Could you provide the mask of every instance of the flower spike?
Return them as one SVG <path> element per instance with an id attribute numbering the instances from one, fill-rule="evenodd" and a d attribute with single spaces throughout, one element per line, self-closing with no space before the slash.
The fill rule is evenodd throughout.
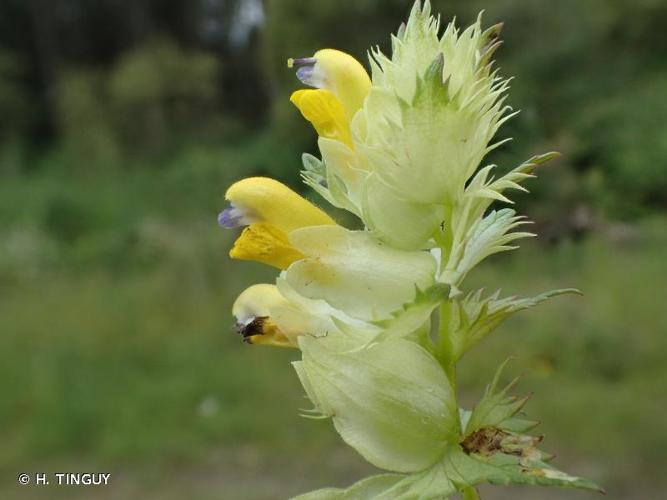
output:
<path id="1" fill-rule="evenodd" d="M 504 297 L 466 290 L 466 276 L 489 255 L 514 249 L 516 240 L 533 235 L 520 229 L 528 222 L 512 208 L 492 207 L 492 203 L 512 203 L 508 192 L 521 189 L 536 167 L 554 157 L 552 153 L 535 157 L 496 179 L 493 175 L 494 166 L 481 163 L 488 153 L 506 141 L 495 137 L 501 126 L 516 113 L 505 102 L 510 80 L 500 77 L 491 57 L 499 45 L 500 24 L 483 30 L 480 15 L 471 27 L 460 31 L 452 20 L 443 31 L 427 0 L 417 2 L 391 42 L 391 54 L 385 56 L 378 48 L 370 50 L 371 79 L 362 65 L 347 53 L 323 48 L 310 57 L 288 60 L 298 79 L 313 89 L 296 90 L 289 99 L 317 131 L 320 157 L 304 154 L 302 179 L 328 202 L 357 216 L 364 227 L 355 231 L 337 225 L 327 214 L 279 182 L 257 176 L 237 182 L 225 194 L 231 205 L 218 216 L 219 224 L 226 228 L 246 226 L 229 253 L 234 258 L 261 261 L 282 270 L 273 284 L 252 285 L 232 305 L 238 331 L 248 343 L 298 348 L 302 358 L 292 364 L 313 406 L 309 418 L 330 418 L 340 436 L 369 462 L 392 473 L 369 477 L 344 490 L 323 489 L 296 498 L 303 500 L 450 498 L 454 495 L 480 499 L 475 487 L 482 483 L 539 485 L 599 489 L 594 483 L 559 471 L 547 463 L 551 456 L 538 448 L 542 438 L 528 433 L 535 423 L 519 415 L 527 398 L 514 398 L 507 389 L 496 391 L 499 373 L 480 402 L 469 411 L 458 406 L 456 384 L 457 363 L 467 352 L 513 314 L 556 295 L 577 292 L 568 288 L 526 298 Z"/>

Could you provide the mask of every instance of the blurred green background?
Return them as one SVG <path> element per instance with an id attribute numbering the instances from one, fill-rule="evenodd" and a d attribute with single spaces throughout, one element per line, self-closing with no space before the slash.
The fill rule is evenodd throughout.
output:
<path id="1" fill-rule="evenodd" d="M 390 0 L 3 0 L 0 4 L 0 208 L 0 498 L 279 499 L 320 486 L 349 484 L 372 469 L 340 443 L 328 422 L 305 420 L 296 415 L 307 403 L 289 362 L 299 353 L 244 345 L 232 332 L 231 302 L 246 285 L 275 278 L 275 271 L 255 263 L 231 262 L 226 254 L 234 236 L 215 224 L 226 186 L 245 175 L 271 175 L 299 189 L 300 152 L 316 152 L 315 135 L 287 100 L 299 84 L 284 62 L 326 46 L 347 50 L 365 61 L 365 49 L 377 44 L 388 50 L 390 35 L 406 17 L 412 2 Z M 559 149 L 565 156 L 540 172 L 529 197 L 518 197 L 518 208 L 535 220 L 539 237 L 513 254 L 493 258 L 472 275 L 469 286 L 502 287 L 504 293 L 534 294 L 553 287 L 579 287 L 585 297 L 559 298 L 511 321 L 462 362 L 460 375 L 466 403 L 473 404 L 501 360 L 514 356 L 506 375 L 524 374 L 517 391 L 536 392 L 526 409 L 547 436 L 545 448 L 557 453 L 556 466 L 602 482 L 610 499 L 663 498 L 667 463 L 667 286 L 667 63 L 666 0 L 443 0 L 434 2 L 434 9 L 466 26 L 485 8 L 484 24 L 505 21 L 504 45 L 496 57 L 504 75 L 515 75 L 509 102 L 523 111 L 502 132 L 516 139 L 489 159 L 505 170 L 536 153 Z M 105 488 L 18 487 L 18 472 L 112 472 L 111 485 Z M 579 492 L 497 488 L 483 490 L 485 499 L 585 499 L 597 496 Z"/>

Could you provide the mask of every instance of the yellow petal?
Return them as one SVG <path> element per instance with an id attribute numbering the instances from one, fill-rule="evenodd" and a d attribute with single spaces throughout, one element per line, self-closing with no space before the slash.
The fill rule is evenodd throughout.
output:
<path id="1" fill-rule="evenodd" d="M 245 228 L 230 251 L 230 257 L 242 260 L 252 260 L 264 263 L 284 270 L 292 263 L 303 258 L 302 254 L 291 245 L 286 232 L 271 224 L 261 222 L 251 224 Z"/>
<path id="2" fill-rule="evenodd" d="M 237 182 L 228 189 L 225 197 L 236 207 L 248 213 L 252 219 L 258 222 L 264 222 L 286 233 L 298 228 L 336 223 L 323 211 L 280 182 L 269 178 L 261 177 L 250 177 Z"/>
<path id="3" fill-rule="evenodd" d="M 357 111 L 363 106 L 364 99 L 370 91 L 371 83 L 369 76 L 361 63 L 349 54 L 333 49 L 323 49 L 316 52 L 314 57 L 326 75 L 327 86 L 338 98 L 346 111 L 349 122 Z"/>
<path id="4" fill-rule="evenodd" d="M 296 91 L 291 95 L 290 100 L 301 112 L 304 117 L 313 125 L 319 136 L 336 140 L 342 142 L 350 147 L 353 147 L 349 126 L 349 122 L 346 116 L 345 111 L 341 103 L 332 92 L 325 89 L 305 89 Z"/>
<path id="5" fill-rule="evenodd" d="M 277 326 L 267 317 L 257 317 L 246 325 L 239 327 L 239 333 L 243 336 L 245 341 L 251 344 L 260 345 L 268 345 L 280 347 L 289 347 L 296 348 L 297 346 L 292 343 L 285 334 L 281 332 Z"/>
<path id="6" fill-rule="evenodd" d="M 252 344 L 269 345 L 284 347 L 296 347 L 296 344 L 285 335 L 276 324 L 271 316 L 274 308 L 289 304 L 287 300 L 282 296 L 275 285 L 265 284 L 257 284 L 251 286 L 242 292 L 232 306 L 232 312 L 237 322 L 237 331 L 243 336 L 245 341 Z"/>
<path id="7" fill-rule="evenodd" d="M 277 285 L 260 283 L 252 285 L 244 290 L 235 301 L 232 307 L 232 312 L 238 323 L 247 323 L 256 317 L 271 316 L 271 311 L 273 307 L 284 305 L 288 303 L 278 289 Z"/>

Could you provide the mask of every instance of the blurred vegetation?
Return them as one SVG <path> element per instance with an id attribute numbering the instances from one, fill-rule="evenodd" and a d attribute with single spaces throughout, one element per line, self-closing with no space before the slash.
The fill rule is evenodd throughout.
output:
<path id="1" fill-rule="evenodd" d="M 322 46 L 341 47 L 364 60 L 371 44 L 389 50 L 389 32 L 395 30 L 410 7 L 406 0 L 322 1 L 279 0 L 263 3 L 259 0 L 138 1 L 123 9 L 114 0 L 99 0 L 93 5 L 82 0 L 32 1 L 7 0 L 0 8 L 0 110 L 6 119 L 0 130 L 0 156 L 4 170 L 32 171 L 40 163 L 35 156 L 64 146 L 73 162 L 85 169 L 112 168 L 138 156 L 156 162 L 189 145 L 217 145 L 256 137 L 262 146 L 279 144 L 291 152 L 314 148 L 313 136 L 285 97 L 299 84 L 284 64 L 288 57 L 309 55 Z M 523 110 L 504 132 L 518 141 L 489 158 L 507 169 L 538 150 L 559 149 L 565 156 L 558 169 L 568 172 L 553 178 L 547 188 L 570 207 L 584 203 L 590 212 L 609 218 L 631 220 L 667 206 L 667 175 L 663 174 L 667 149 L 667 126 L 661 118 L 667 111 L 667 67 L 662 56 L 667 47 L 661 28 L 667 20 L 667 4 L 661 0 L 604 0 L 548 2 L 544 0 L 498 1 L 433 0 L 434 10 L 443 12 L 443 22 L 456 15 L 461 26 L 471 23 L 482 9 L 486 25 L 504 21 L 503 46 L 497 62 L 504 75 L 515 75 L 510 103 Z M 264 167 L 283 179 L 295 179 L 298 162 L 291 153 L 272 158 Z M 536 195 L 525 202 L 538 206 L 545 198 Z"/>
<path id="2" fill-rule="evenodd" d="M 363 59 L 369 45 L 389 46 L 389 36 L 406 16 L 411 2 L 400 0 L 266 0 L 138 0 L 127 4 L 111 0 L 6 0 L 0 4 L 0 287 L 1 473 L 0 498 L 31 494 L 12 484 L 17 470 L 62 470 L 64 464 L 115 471 L 122 497 L 161 498 L 275 498 L 331 483 L 348 484 L 368 468 L 339 442 L 328 424 L 298 418 L 304 395 L 288 364 L 297 353 L 246 347 L 231 332 L 230 302 L 246 285 L 274 279 L 274 271 L 252 263 L 230 262 L 226 254 L 233 236 L 215 226 L 225 187 L 244 175 L 271 175 L 298 187 L 299 152 L 315 150 L 314 134 L 288 102 L 289 93 L 300 85 L 285 65 L 287 57 L 306 56 L 325 46 L 341 48 Z M 504 286 L 504 293 L 534 293 L 554 287 L 575 286 L 587 293 L 583 298 L 561 298 L 513 320 L 465 363 L 460 377 L 472 403 L 491 376 L 499 357 L 516 355 L 509 372 L 526 374 L 519 389 L 536 392 L 527 412 L 544 420 L 543 431 L 563 464 L 606 485 L 610 498 L 657 498 L 666 484 L 659 473 L 667 464 L 664 390 L 667 372 L 661 356 L 667 348 L 667 315 L 664 309 L 667 231 L 667 93 L 666 37 L 667 5 L 664 1 L 437 0 L 434 9 L 466 26 L 485 8 L 484 23 L 506 22 L 498 62 L 504 75 L 516 75 L 509 102 L 523 111 L 503 132 L 517 139 L 489 158 L 505 170 L 535 153 L 558 149 L 565 154 L 530 184 L 533 195 L 519 199 L 519 208 L 537 221 L 538 240 L 515 255 L 495 257 L 471 278 L 481 286 Z M 71 498 L 72 490 L 48 490 L 49 498 Z M 512 490 L 510 498 L 534 498 L 534 490 Z M 543 498 L 571 498 L 570 492 L 555 493 Z"/>

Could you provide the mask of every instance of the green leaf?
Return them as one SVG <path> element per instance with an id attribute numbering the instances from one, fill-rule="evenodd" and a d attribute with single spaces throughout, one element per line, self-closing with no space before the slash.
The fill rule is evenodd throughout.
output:
<path id="1" fill-rule="evenodd" d="M 465 419 L 465 436 L 458 447 L 450 449 L 445 457 L 448 477 L 457 485 L 473 486 L 485 482 L 493 484 L 522 484 L 579 488 L 602 491 L 600 487 L 591 481 L 566 474 L 545 463 L 553 457 L 537 448 L 544 437 L 522 434 L 537 424 L 516 417 L 528 398 L 516 398 L 507 394 L 516 381 L 515 380 L 502 390 L 497 390 L 499 378 L 505 363 L 500 367 L 482 399 L 469 415 L 465 412 L 461 412 Z"/>
<path id="2" fill-rule="evenodd" d="M 537 167 L 559 156 L 558 152 L 550 152 L 540 155 L 534 156 L 498 179 L 494 179 L 491 175 L 491 171 L 495 168 L 495 165 L 489 165 L 479 170 L 471 180 L 469 184 L 466 188 L 466 196 L 474 199 L 469 200 L 478 204 L 475 208 L 475 212 L 479 214 L 483 213 L 494 200 L 501 201 L 507 203 L 514 203 L 502 193 L 509 189 L 512 189 L 527 192 L 527 190 L 519 184 L 523 181 L 534 177 L 533 172 Z"/>
<path id="3" fill-rule="evenodd" d="M 457 286 L 472 268 L 484 258 L 492 253 L 513 248 L 506 244 L 520 236 L 528 236 L 528 233 L 519 233 L 514 236 L 506 235 L 513 223 L 520 221 L 513 212 L 507 209 L 483 215 L 493 201 L 512 203 L 503 193 L 509 189 L 526 190 L 519 184 L 524 180 L 533 177 L 532 173 L 536 167 L 556 157 L 558 153 L 553 152 L 533 157 L 502 177 L 496 180 L 490 175 L 495 165 L 489 165 L 479 170 L 470 181 L 465 189 L 463 196 L 452 208 L 450 218 L 446 222 L 446 229 L 451 235 L 451 250 L 442 280 Z M 505 241 L 496 241 L 505 237 Z M 471 243 L 471 239 L 479 240 Z"/>
<path id="4" fill-rule="evenodd" d="M 448 499 L 458 491 L 464 494 L 464 498 L 477 499 L 474 487 L 480 484 L 553 486 L 585 489 L 604 492 L 599 486 L 588 480 L 566 474 L 537 459 L 526 459 L 517 455 L 498 453 L 483 455 L 472 453 L 468 454 L 459 447 L 455 446 L 448 449 L 442 461 L 424 471 L 408 475 L 385 474 L 367 478 L 346 489 L 327 488 L 299 496 L 293 500 L 387 500 Z"/>
<path id="5" fill-rule="evenodd" d="M 506 360 L 497 371 L 492 382 L 487 387 L 484 395 L 480 402 L 474 408 L 467 422 L 464 434 L 468 436 L 484 428 L 496 428 L 505 429 L 503 425 L 506 421 L 517 414 L 523 408 L 529 397 L 520 398 L 508 395 L 509 390 L 515 385 L 518 379 L 515 379 L 503 389 L 499 391 L 496 390 L 500 376 L 507 362 Z"/>
<path id="6" fill-rule="evenodd" d="M 452 448 L 444 459 L 446 473 L 450 480 L 460 489 L 484 483 L 499 485 L 505 485 L 516 484 L 521 485 L 554 486 L 586 489 L 599 492 L 603 492 L 602 488 L 591 481 L 564 473 L 539 460 L 513 454 L 509 454 L 498 451 L 484 455 L 476 453 L 467 453 L 459 448 Z"/>
<path id="7" fill-rule="evenodd" d="M 440 281 L 457 287 L 465 277 L 469 271 L 487 257 L 496 253 L 516 249 L 517 247 L 509 244 L 517 239 L 536 236 L 532 233 L 512 230 L 518 227 L 530 223 L 522 216 L 517 216 L 514 210 L 505 208 L 497 211 L 492 211 L 484 217 L 478 220 L 472 224 L 466 234 L 454 241 L 445 269 L 441 276 Z"/>
<path id="8" fill-rule="evenodd" d="M 521 298 L 513 296 L 503 298 L 499 298 L 499 291 L 483 299 L 482 290 L 469 294 L 465 298 L 452 301 L 451 305 L 452 313 L 449 318 L 448 333 L 452 348 L 454 361 L 458 360 L 473 346 L 515 313 L 535 306 L 553 297 L 568 294 L 582 294 L 578 289 L 569 288 L 548 291 L 532 297 L 525 297 Z"/>

